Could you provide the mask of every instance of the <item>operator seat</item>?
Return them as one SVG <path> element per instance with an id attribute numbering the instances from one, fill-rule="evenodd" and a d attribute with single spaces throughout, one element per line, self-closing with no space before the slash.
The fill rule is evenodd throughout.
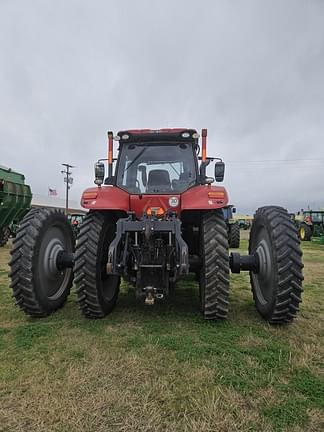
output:
<path id="1" fill-rule="evenodd" d="M 155 169 L 157 170 L 152 170 L 149 172 L 147 184 L 147 192 L 167 192 L 171 190 L 171 185 L 169 173 L 168 171 L 160 169 Z"/>

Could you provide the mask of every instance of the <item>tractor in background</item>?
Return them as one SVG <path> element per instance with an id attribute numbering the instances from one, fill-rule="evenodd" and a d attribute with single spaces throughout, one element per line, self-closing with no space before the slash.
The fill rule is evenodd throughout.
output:
<path id="1" fill-rule="evenodd" d="M 236 209 L 233 205 L 229 205 L 223 208 L 224 218 L 227 226 L 228 236 L 229 247 L 232 248 L 239 248 L 240 246 L 240 228 L 239 221 L 236 221 L 233 217 L 233 213 L 236 213 Z"/>
<path id="2" fill-rule="evenodd" d="M 29 316 L 47 316 L 64 305 L 74 280 L 79 308 L 85 317 L 95 319 L 104 317 L 115 309 L 122 277 L 132 287 L 138 300 L 148 305 L 163 301 L 176 286 L 177 281 L 190 272 L 198 277 L 200 312 L 206 320 L 222 320 L 227 318 L 229 309 L 230 273 L 249 272 L 256 309 L 268 323 L 279 324 L 291 322 L 296 316 L 301 300 L 303 273 L 302 254 L 297 230 L 285 209 L 275 206 L 260 207 L 256 212 L 251 230 L 248 255 L 229 253 L 228 232 L 223 209 L 229 205 L 226 188 L 212 184 L 224 180 L 225 163 L 218 157 L 206 155 L 207 130 L 203 129 L 200 135 L 195 129 L 152 129 L 126 130 L 116 133 L 108 132 L 108 156 L 95 163 L 95 187 L 84 190 L 80 203 L 88 212 L 81 226 L 76 245 L 70 224 L 64 214 L 57 210 L 33 209 L 25 217 L 14 240 L 10 267 L 11 287 L 18 306 Z M 214 161 L 214 177 L 207 176 L 206 169 Z M 118 143 L 118 158 L 113 158 L 113 140 Z M 105 175 L 105 161 L 108 161 L 108 176 Z"/>
<path id="3" fill-rule="evenodd" d="M 302 241 L 310 241 L 314 237 L 324 237 L 324 210 L 305 210 L 300 213 L 302 219 L 295 219 L 298 224 L 298 228 L 299 236 Z"/>

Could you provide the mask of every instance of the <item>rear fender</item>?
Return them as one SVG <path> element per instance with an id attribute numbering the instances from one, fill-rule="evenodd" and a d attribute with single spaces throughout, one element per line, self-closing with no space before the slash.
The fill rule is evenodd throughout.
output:
<path id="1" fill-rule="evenodd" d="M 181 212 L 193 210 L 211 210 L 225 207 L 228 203 L 228 196 L 225 188 L 223 187 L 207 185 L 201 185 L 192 188 L 188 190 L 181 195 Z"/>
<path id="2" fill-rule="evenodd" d="M 125 212 L 127 213 L 129 210 L 129 194 L 126 192 L 114 186 L 106 185 L 105 186 L 99 187 L 89 188 L 84 191 L 81 198 L 81 206 L 86 209 L 93 210 L 111 210 Z"/>

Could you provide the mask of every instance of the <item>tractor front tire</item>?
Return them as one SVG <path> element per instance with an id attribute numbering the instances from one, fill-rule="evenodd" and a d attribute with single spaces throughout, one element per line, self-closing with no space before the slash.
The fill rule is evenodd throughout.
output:
<path id="1" fill-rule="evenodd" d="M 115 275 L 107 275 L 106 268 L 109 246 L 115 235 L 116 223 L 111 217 L 100 212 L 92 212 L 87 214 L 81 226 L 77 241 L 75 265 L 74 269 L 77 298 L 81 312 L 86 318 L 102 318 L 112 311 L 115 307 L 119 291 L 120 281 L 120 277 Z"/>
<path id="2" fill-rule="evenodd" d="M 310 241 L 312 237 L 312 230 L 310 226 L 305 223 L 302 223 L 299 228 L 299 238 L 303 241 Z"/>
<path id="3" fill-rule="evenodd" d="M 222 210 L 205 213 L 202 217 L 200 231 L 200 244 L 202 263 L 202 267 L 200 271 L 200 303 L 201 311 L 205 319 L 212 320 L 222 320 L 227 318 L 229 301 L 229 269 L 228 246 L 228 238 L 227 229 Z"/>
<path id="4" fill-rule="evenodd" d="M 229 247 L 232 248 L 239 248 L 240 246 L 240 230 L 239 223 L 237 222 L 234 223 L 229 225 Z"/>
<path id="5" fill-rule="evenodd" d="M 41 317 L 46 316 L 63 306 L 69 294 L 73 281 L 73 272 L 71 268 L 59 269 L 56 265 L 58 254 L 63 251 L 70 253 L 74 253 L 74 237 L 69 223 L 65 215 L 59 210 L 44 209 L 32 209 L 23 219 L 17 232 L 16 237 L 13 241 L 12 257 L 9 264 L 11 268 L 10 276 L 11 280 L 11 286 L 16 303 L 28 316 Z"/>
<path id="6" fill-rule="evenodd" d="M 255 213 L 250 235 L 249 248 L 249 254 L 258 254 L 259 268 L 259 273 L 249 272 L 256 309 L 264 319 L 273 324 L 282 324 L 291 322 L 296 316 L 301 301 L 303 274 L 302 253 L 297 229 L 286 210 L 280 207 L 268 206 L 257 209 Z"/>
<path id="7" fill-rule="evenodd" d="M 3 227 L 1 228 L 0 229 L 0 247 L 1 247 L 5 246 L 9 239 L 10 235 L 10 229 L 7 227 Z"/>

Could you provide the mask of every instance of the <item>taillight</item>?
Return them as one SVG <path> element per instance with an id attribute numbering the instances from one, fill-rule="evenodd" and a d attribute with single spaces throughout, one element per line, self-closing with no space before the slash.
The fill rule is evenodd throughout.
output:
<path id="1" fill-rule="evenodd" d="M 210 198 L 214 198 L 221 199 L 225 198 L 225 192 L 223 191 L 212 191 L 208 192 L 208 194 L 209 199 Z"/>
<path id="2" fill-rule="evenodd" d="M 93 199 L 92 200 L 97 198 L 98 193 L 95 191 L 91 192 L 84 192 L 82 196 L 82 199 L 85 200 L 89 200 Z"/>

